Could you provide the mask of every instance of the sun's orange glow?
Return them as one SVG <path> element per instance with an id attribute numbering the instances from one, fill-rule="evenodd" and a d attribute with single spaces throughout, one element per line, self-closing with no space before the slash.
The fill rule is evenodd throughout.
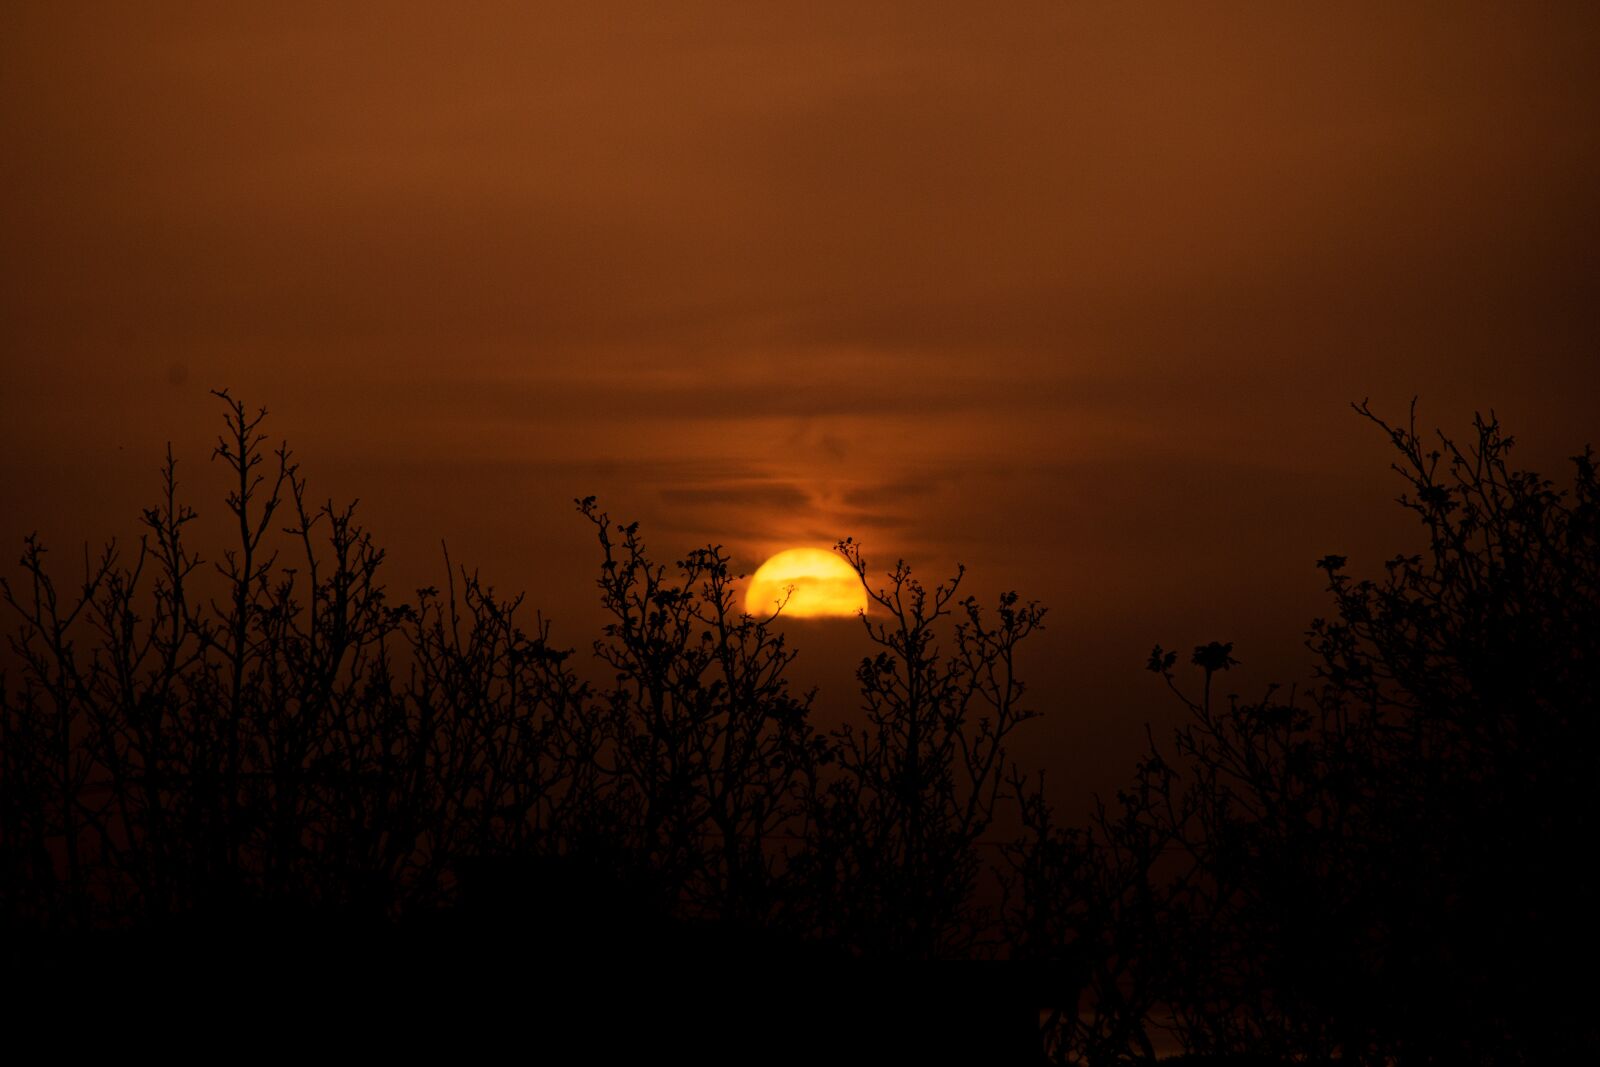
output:
<path id="1" fill-rule="evenodd" d="M 783 616 L 808 618 L 838 616 L 852 616 L 867 608 L 867 598 L 858 575 L 841 557 L 829 551 L 815 548 L 794 548 L 777 553 L 766 561 L 750 578 L 745 600 L 746 611 L 753 615 L 764 616 L 772 614 L 781 602 Z"/>

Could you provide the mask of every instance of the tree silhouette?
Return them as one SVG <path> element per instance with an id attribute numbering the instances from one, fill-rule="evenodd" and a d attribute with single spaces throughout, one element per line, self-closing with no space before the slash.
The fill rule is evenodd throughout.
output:
<path id="1" fill-rule="evenodd" d="M 1013 921 L 1019 942 L 1036 954 L 1082 960 L 1093 976 L 1083 1013 L 1062 1013 L 1053 1038 L 1061 1062 L 1148 1061 L 1162 1029 L 1191 1055 L 1372 1063 L 1561 1062 L 1595 1050 L 1587 983 L 1561 979 L 1599 946 L 1584 853 L 1594 834 L 1596 803 L 1587 767 L 1593 759 L 1600 633 L 1600 513 L 1592 455 L 1574 456 L 1575 479 L 1569 491 L 1507 463 L 1512 443 L 1492 417 L 1475 422 L 1475 441 L 1463 448 L 1444 436 L 1429 449 L 1413 428 L 1386 424 L 1363 404 L 1356 407 L 1393 440 L 1406 489 L 1399 502 L 1420 518 L 1427 548 L 1389 560 L 1383 580 L 1351 580 L 1341 556 L 1322 559 L 1337 616 L 1313 622 L 1308 641 L 1319 662 L 1316 685 L 1247 702 L 1213 696 L 1213 678 L 1234 665 L 1231 645 L 1213 643 L 1194 650 L 1203 690 L 1191 697 L 1174 674 L 1177 656 L 1157 646 L 1149 661 L 1190 712 L 1167 756 L 1154 744 L 1129 787 L 1085 830 L 1054 828 L 1045 808 L 1030 811 L 1031 840 L 1014 857 L 1026 889 Z"/>
<path id="2" fill-rule="evenodd" d="M 777 923 L 785 907 L 772 840 L 780 832 L 803 838 L 806 801 L 831 753 L 809 724 L 811 694 L 791 695 L 785 672 L 796 654 L 768 623 L 737 611 L 728 558 L 714 546 L 689 553 L 671 572 L 648 558 L 637 524 L 613 525 L 590 497 L 578 505 L 593 524 L 603 553 L 600 578 L 601 602 L 609 618 L 594 653 L 615 675 L 602 691 L 602 784 L 627 831 L 636 861 L 665 882 L 666 891 L 697 915 L 745 924 Z"/>
<path id="3" fill-rule="evenodd" d="M 988 929 L 974 896 L 983 866 L 976 844 L 993 823 L 997 807 L 1025 793 L 1008 757 L 1004 742 L 1017 726 L 1036 715 L 1021 702 L 1026 689 L 1016 671 L 1016 647 L 1041 626 L 1045 609 L 1010 592 L 1000 597 L 995 623 L 988 622 L 974 597 L 955 601 L 963 573 L 928 590 L 902 560 L 888 576 L 888 586 L 873 588 L 859 544 L 847 539 L 836 547 L 860 578 L 876 614 L 862 614 L 863 627 L 879 650 L 856 668 L 866 722 L 859 728 L 847 724 L 832 737 L 840 772 L 827 781 L 815 804 L 815 829 L 802 863 L 828 935 L 873 956 L 922 958 L 972 955 Z M 940 652 L 941 621 L 959 611 L 961 618 L 947 638 L 955 645 L 951 655 Z"/>
<path id="4" fill-rule="evenodd" d="M 380 580 L 383 554 L 347 507 L 315 506 L 289 449 L 267 450 L 257 414 L 223 392 L 227 425 L 215 453 L 237 481 L 225 502 L 239 537 L 209 569 L 185 538 L 196 512 L 178 501 L 175 461 L 167 455 L 161 502 L 143 513 L 146 534 L 133 550 L 112 543 L 65 589 L 48 571 L 45 549 L 31 538 L 22 559 L 23 584 L 0 583 L 0 594 L 21 623 L 10 643 L 18 671 L 3 692 L 4 900 L 7 925 L 29 929 L 160 923 L 168 915 L 238 916 L 283 906 L 352 909 L 389 917 L 448 897 L 458 857 L 518 848 L 533 833 L 567 834 L 593 769 L 584 747 L 587 691 L 548 642 L 547 626 L 527 635 L 514 620 L 519 601 L 502 602 L 472 574 L 452 575 L 448 597 L 424 588 L 412 604 L 391 605 Z"/>
<path id="5" fill-rule="evenodd" d="M 727 554 L 709 545 L 668 566 L 651 558 L 637 524 L 615 524 L 590 498 L 576 503 L 596 536 L 604 624 L 590 663 L 553 643 L 551 623 L 445 556 L 446 584 L 394 600 L 384 585 L 384 555 L 351 506 L 317 503 L 293 453 L 263 435 L 263 418 L 223 391 L 224 430 L 212 457 L 228 471 L 231 543 L 210 561 L 195 548 L 170 449 L 137 545 L 109 544 L 68 580 L 32 537 L 0 593 L 15 622 L 0 680 L 0 921 L 8 954 L 33 937 L 145 930 L 161 945 L 295 936 L 303 969 L 334 931 L 365 930 L 392 946 L 430 944 L 469 974 L 508 953 L 553 973 L 581 959 L 871 959 L 1006 958 L 1008 971 L 855 990 L 855 1023 L 894 1004 L 910 1014 L 881 1030 L 883 1054 L 984 1047 L 1001 1025 L 1031 1040 L 1035 1008 L 1047 1009 L 1043 1048 L 1062 1063 L 1152 1062 L 1174 1045 L 1193 1062 L 1538 1063 L 1592 1058 L 1600 1048 L 1580 970 L 1600 946 L 1586 851 L 1595 834 L 1596 672 L 1600 663 L 1600 489 L 1591 452 L 1576 456 L 1569 489 L 1509 465 L 1512 442 L 1490 416 L 1464 448 L 1359 411 L 1390 437 L 1423 545 L 1390 560 L 1381 579 L 1354 579 L 1340 556 L 1322 558 L 1334 611 L 1307 633 L 1318 670 L 1311 684 L 1242 701 L 1219 683 L 1237 664 L 1231 643 L 1198 645 L 1187 663 L 1157 645 L 1148 661 L 1188 713 L 1170 744 L 1152 743 L 1117 797 L 1064 824 L 1006 747 L 1033 712 L 1018 671 L 1018 650 L 1042 625 L 1045 610 L 1008 592 L 991 613 L 959 594 L 963 573 L 927 588 L 902 561 L 878 584 L 855 541 L 836 546 L 868 592 L 858 720 L 824 734 L 811 725 L 812 694 L 790 689 L 794 651 L 773 620 L 739 612 Z M 1004 854 L 997 891 L 985 887 L 985 837 L 1014 822 L 1023 834 Z"/>
<path id="6" fill-rule="evenodd" d="M 822 736 L 809 723 L 812 694 L 792 692 L 786 675 L 796 653 L 772 622 L 739 612 L 727 555 L 710 545 L 668 567 L 651 559 L 637 525 L 615 525 L 591 498 L 576 503 L 597 536 L 603 631 L 593 645 L 596 678 L 583 676 L 546 621 L 445 556 L 446 582 L 395 601 L 383 583 L 384 554 L 350 506 L 316 503 L 292 451 L 264 436 L 264 415 L 220 391 L 225 427 L 212 456 L 230 476 L 224 505 L 233 541 L 211 562 L 188 539 L 196 512 L 182 502 L 169 449 L 160 503 L 144 512 L 145 535 L 135 547 L 111 544 L 71 583 L 53 577 L 43 545 L 27 542 L 19 581 L 0 586 L 18 624 L 9 644 L 14 672 L 0 681 L 0 900 L 13 932 L 301 924 L 320 914 L 341 922 L 414 923 L 444 911 L 481 927 L 524 929 L 547 947 L 650 954 L 677 924 L 705 943 L 722 926 L 725 944 L 913 958 L 978 952 L 977 842 L 1009 795 L 1004 738 L 1025 718 L 1013 650 L 1039 623 L 1043 611 L 1007 595 L 992 626 L 971 601 L 953 601 L 959 577 L 927 595 L 902 565 L 873 597 L 890 621 L 866 626 L 881 651 L 859 670 L 867 725 Z M 935 642 L 956 611 L 948 658 Z M 858 545 L 843 552 L 867 583 Z"/>

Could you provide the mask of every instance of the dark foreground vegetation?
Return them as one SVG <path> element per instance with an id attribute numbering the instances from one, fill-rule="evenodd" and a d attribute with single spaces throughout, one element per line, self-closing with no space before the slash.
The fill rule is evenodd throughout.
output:
<path id="1" fill-rule="evenodd" d="M 950 582 L 924 587 L 902 564 L 880 582 L 852 541 L 838 546 L 870 591 L 873 655 L 860 664 L 861 721 L 823 734 L 785 675 L 795 652 L 772 625 L 737 608 L 727 556 L 706 547 L 667 567 L 649 556 L 639 531 L 580 501 L 600 547 L 599 590 L 609 621 L 588 656 L 554 645 L 549 624 L 464 569 L 404 600 L 383 587 L 383 553 L 349 508 L 316 503 L 290 451 L 269 446 L 260 415 L 223 394 L 227 424 L 213 457 L 231 470 L 235 543 L 201 558 L 171 460 L 139 545 L 109 546 L 68 579 L 32 540 L 2 595 L 14 614 L 0 696 L 0 917 L 12 974 L 67 976 L 70 1003 L 161 976 L 344 983 L 345 994 L 423 975 L 441 996 L 506 997 L 510 980 L 568 986 L 562 1004 L 597 998 L 629 1019 L 669 998 L 651 1024 L 822 1050 L 821 1032 L 877 1027 L 871 1054 L 1078 1063 L 1146 1062 L 1180 1048 L 1187 1062 L 1574 1063 L 1596 1052 L 1591 970 L 1600 941 L 1591 879 L 1600 630 L 1600 496 L 1588 451 L 1566 490 L 1508 464 L 1511 439 L 1490 419 L 1464 448 L 1383 423 L 1425 539 L 1374 580 L 1347 576 L 1341 557 L 1324 558 L 1333 610 L 1308 632 L 1318 667 L 1309 685 L 1248 700 L 1221 695 L 1232 646 L 1152 652 L 1149 665 L 1189 709 L 1187 725 L 1137 763 L 1128 786 L 1085 818 L 1056 812 L 1005 751 L 1012 732 L 1033 715 L 1014 669 L 1016 648 L 1042 626 L 1043 608 L 1009 594 L 986 610 Z M 977 847 L 998 823 L 1025 828 L 999 858 Z M 996 960 L 954 968 L 866 967 L 861 961 Z M 674 986 L 690 973 L 701 1010 L 686 1023 Z"/>

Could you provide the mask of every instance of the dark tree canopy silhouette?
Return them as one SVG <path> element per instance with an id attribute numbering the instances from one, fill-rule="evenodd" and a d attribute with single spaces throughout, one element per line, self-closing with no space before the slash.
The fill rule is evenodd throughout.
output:
<path id="1" fill-rule="evenodd" d="M 170 449 L 159 503 L 143 513 L 145 534 L 135 546 L 111 544 L 73 581 L 53 575 L 44 546 L 28 540 L 17 579 L 0 587 L 17 623 L 4 689 L 0 891 L 6 928 L 20 932 L 158 925 L 175 916 L 257 920 L 285 909 L 388 922 L 493 899 L 510 910 L 506 885 L 605 921 L 599 901 L 624 892 L 629 910 L 676 922 L 726 924 L 869 956 L 968 954 L 977 839 L 990 824 L 1008 765 L 1001 741 L 1023 718 L 1011 652 L 1042 614 L 1004 598 L 996 631 L 967 599 L 947 658 L 935 644 L 957 583 L 942 584 L 930 600 L 902 564 L 879 599 L 894 621 L 868 627 L 883 649 L 860 670 L 869 726 L 822 736 L 810 724 L 811 694 L 791 692 L 786 672 L 796 653 L 771 623 L 738 611 L 727 556 L 716 546 L 693 551 L 670 568 L 650 558 L 637 524 L 616 525 L 590 499 L 577 502 L 600 547 L 598 590 L 608 621 L 593 647 L 595 672 L 552 643 L 551 624 L 446 557 L 447 584 L 396 602 L 382 583 L 384 556 L 350 507 L 314 503 L 294 454 L 263 435 L 264 415 L 222 392 L 226 426 L 213 454 L 233 482 L 224 504 L 237 540 L 208 560 L 187 539 L 196 513 L 181 501 Z M 853 544 L 846 554 L 866 584 L 867 565 Z"/>
<path id="2" fill-rule="evenodd" d="M 1398 501 L 1421 521 L 1424 550 L 1391 558 L 1381 579 L 1352 579 L 1341 556 L 1322 558 L 1336 614 L 1313 622 L 1307 640 L 1319 663 L 1313 686 L 1248 701 L 1217 695 L 1217 676 L 1236 665 L 1230 643 L 1195 648 L 1201 690 L 1191 695 L 1176 673 L 1178 656 L 1157 646 L 1149 661 L 1190 712 L 1170 747 L 1153 744 L 1132 782 L 1084 828 L 1055 828 L 1041 800 L 1027 810 L 1032 837 L 1016 858 L 1027 891 L 1014 919 L 1015 941 L 1027 953 L 1070 962 L 1084 973 L 1085 997 L 1060 1006 L 1052 1044 L 1061 1062 L 1149 1061 L 1161 1036 L 1197 1056 L 1385 1064 L 1579 1062 L 1597 1051 L 1588 969 L 1600 943 L 1588 865 L 1596 827 L 1593 771 L 1600 658 L 1600 504 L 1591 452 L 1576 456 L 1570 489 L 1509 465 L 1512 442 L 1493 418 L 1479 420 L 1467 446 L 1384 422 L 1362 404 L 1356 408 L 1392 439 L 1405 489 Z"/>
<path id="3" fill-rule="evenodd" d="M 1231 643 L 1199 645 L 1181 673 L 1178 655 L 1156 646 L 1148 662 L 1188 712 L 1171 743 L 1152 743 L 1117 796 L 1064 823 L 1006 746 L 1036 710 L 1017 671 L 1018 648 L 1043 626 L 1044 609 L 1007 592 L 991 614 L 960 592 L 963 575 L 926 587 L 902 561 L 880 583 L 854 540 L 836 546 L 868 592 L 858 720 L 826 733 L 812 724 L 813 695 L 790 687 L 795 650 L 774 622 L 738 610 L 728 555 L 711 545 L 666 566 L 651 556 L 637 524 L 615 524 L 592 498 L 575 502 L 596 537 L 604 628 L 583 656 L 555 643 L 551 623 L 445 556 L 446 584 L 398 600 L 384 585 L 384 554 L 350 507 L 317 502 L 292 452 L 264 436 L 264 416 L 221 391 L 225 425 L 212 457 L 228 471 L 230 546 L 202 558 L 170 449 L 137 545 L 110 544 L 65 578 L 32 537 L 0 593 L 14 624 L 0 669 L 0 922 L 7 953 L 120 931 L 328 935 L 357 928 L 390 943 L 496 946 L 511 938 L 552 973 L 558 961 L 698 958 L 742 968 L 753 962 L 845 960 L 1005 959 L 1004 970 L 893 985 L 911 1009 L 878 1052 L 956 1050 L 952 999 L 1028 1038 L 1010 1051 L 1065 1063 L 1151 1062 L 1175 1047 L 1193 1062 L 1538 1063 L 1591 1058 L 1597 1050 L 1585 972 L 1600 944 L 1587 855 L 1595 836 L 1596 673 L 1600 668 L 1600 496 L 1591 452 L 1577 456 L 1568 489 L 1510 465 L 1512 442 L 1491 416 L 1463 448 L 1357 409 L 1391 438 L 1423 543 L 1372 579 L 1349 576 L 1343 557 L 1323 558 L 1333 610 L 1306 635 L 1317 666 L 1311 684 L 1246 700 L 1220 690 L 1236 661 Z M 998 862 L 979 846 L 1006 825 L 1023 829 Z M 883 1008 L 895 994 L 863 983 L 849 1001 Z"/>
<path id="4" fill-rule="evenodd" d="M 856 669 L 866 722 L 859 727 L 848 724 L 834 735 L 831 756 L 840 766 L 814 800 L 815 820 L 800 864 L 828 936 L 876 956 L 922 958 L 968 957 L 981 951 L 980 940 L 994 935 L 976 900 L 983 864 L 976 845 L 994 822 L 997 807 L 1024 792 L 1004 745 L 1015 728 L 1036 714 L 1022 703 L 1025 687 L 1016 674 L 1016 647 L 1042 625 L 1044 609 L 1009 592 L 1001 596 L 994 622 L 987 621 L 974 596 L 956 601 L 962 573 L 929 590 L 899 561 L 884 587 L 873 588 L 860 547 L 848 539 L 837 547 L 865 584 L 875 613 L 861 619 L 878 653 L 864 658 Z M 945 656 L 939 645 L 941 620 L 959 611 L 961 619 L 953 628 L 954 653 Z"/>

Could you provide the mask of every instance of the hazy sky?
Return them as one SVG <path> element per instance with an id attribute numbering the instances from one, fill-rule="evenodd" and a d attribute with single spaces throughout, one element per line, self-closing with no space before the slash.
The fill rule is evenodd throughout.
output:
<path id="1" fill-rule="evenodd" d="M 1288 670 L 1306 621 L 1324 605 L 1314 559 L 1339 550 L 1364 573 L 1405 544 L 1384 440 L 1346 406 L 1364 396 L 1397 417 L 1416 393 L 1423 423 L 1457 430 L 1492 405 L 1546 471 L 1594 438 L 1600 310 L 1600 9 L 1592 5 L 852 3 L 160 4 L 12 3 L 0 11 L 0 546 L 36 528 L 61 545 L 130 531 L 170 439 L 208 520 L 220 518 L 205 468 L 220 385 L 270 409 L 322 493 L 360 497 L 403 589 L 436 577 L 439 538 L 506 588 L 527 588 L 571 644 L 589 640 L 594 548 L 570 498 L 594 492 L 618 518 L 639 519 L 664 558 L 709 540 L 726 544 L 747 571 L 774 549 L 855 535 L 885 567 L 903 554 L 931 579 L 962 559 L 979 594 L 1015 586 L 1053 609 L 1033 659 L 1050 719 L 1029 742 L 1045 760 L 1135 743 L 1139 722 L 1170 707 L 1140 667 L 1149 644 L 1236 638 L 1250 687 Z M 861 650 L 850 627 L 807 627 L 818 661 L 845 663 Z"/>

